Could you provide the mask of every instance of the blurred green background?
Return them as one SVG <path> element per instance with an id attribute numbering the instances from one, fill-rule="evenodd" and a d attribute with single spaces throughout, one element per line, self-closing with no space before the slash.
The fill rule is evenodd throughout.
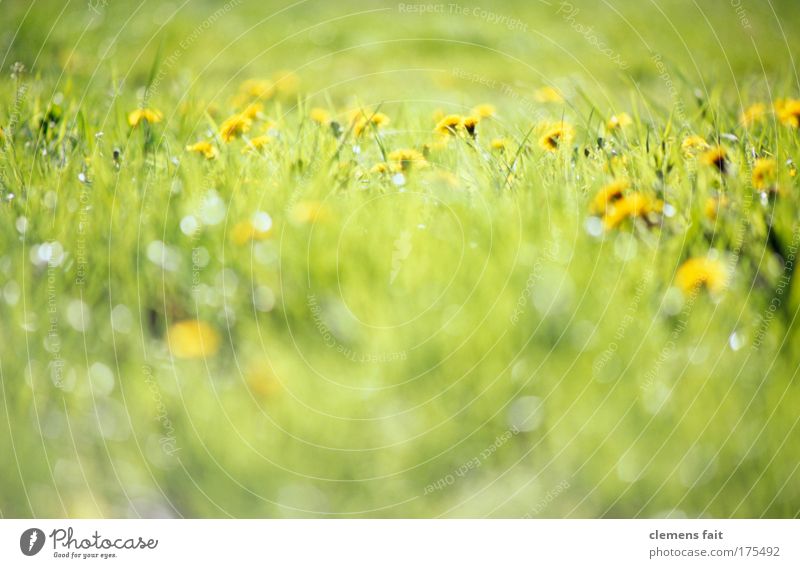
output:
<path id="1" fill-rule="evenodd" d="M 736 123 L 743 106 L 798 94 L 798 2 L 538 1 L 471 4 L 336 2 L 18 2 L 0 1 L 0 118 L 4 127 L 0 223 L 0 455 L 0 513 L 3 517 L 566 516 L 795 516 L 800 512 L 796 292 L 787 293 L 771 316 L 779 279 L 792 272 L 784 253 L 795 240 L 798 207 L 796 178 L 780 198 L 763 205 L 748 185 L 747 164 L 755 151 L 798 161 L 797 131 L 768 123 L 752 139 Z M 550 159 L 537 153 L 519 164 L 517 190 L 507 191 L 502 167 L 465 143 L 428 158 L 435 166 L 398 184 L 362 176 L 382 155 L 374 139 L 344 144 L 302 118 L 310 107 L 325 107 L 342 123 L 348 108 L 379 108 L 393 119 L 382 140 L 389 149 L 431 144 L 436 111 L 463 113 L 485 101 L 497 106 L 496 118 L 481 124 L 481 145 L 500 135 L 520 143 L 534 122 L 564 118 L 578 125 L 577 152 Z M 595 144 L 605 117 L 623 110 L 637 118 L 634 130 L 617 144 L 638 183 L 666 192 L 678 212 L 659 229 L 594 238 L 585 231 L 588 203 L 610 173 L 582 150 Z M 208 164 L 182 151 L 231 113 L 242 81 L 287 75 L 297 76 L 300 86 L 270 100 L 264 111 L 281 134 L 261 161 L 229 148 Z M 734 206 L 714 224 L 702 218 L 705 199 L 721 188 L 719 177 L 692 169 L 674 143 L 689 132 L 715 139 L 727 132 L 739 173 L 724 184 Z M 676 295 L 671 280 L 682 259 L 713 249 L 734 262 L 734 279 L 722 299 L 703 294 L 688 305 Z M 203 360 L 171 358 L 164 334 L 172 323 L 189 317 L 210 322 L 221 338 L 219 351 Z M 241 245 L 230 232 L 255 211 L 266 211 L 274 222 L 270 238 Z M 124 120 L 142 101 L 165 114 L 152 140 Z M 323 202 L 325 214 L 314 223 L 297 218 L 298 204 Z M 535 93 L 546 85 L 561 91 L 565 104 L 541 103 Z M 675 166 L 666 181 L 657 175 L 658 154 Z"/>

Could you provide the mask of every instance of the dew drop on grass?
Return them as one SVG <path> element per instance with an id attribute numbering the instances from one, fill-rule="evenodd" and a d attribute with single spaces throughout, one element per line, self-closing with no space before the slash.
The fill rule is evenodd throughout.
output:
<path id="1" fill-rule="evenodd" d="M 192 254 L 192 263 L 194 268 L 203 268 L 207 266 L 210 260 L 210 254 L 205 247 L 200 246 L 193 249 Z"/>
<path id="2" fill-rule="evenodd" d="M 20 297 L 21 291 L 20 287 L 17 282 L 12 280 L 5 285 L 3 289 L 3 296 L 6 302 L 10 305 L 16 305 L 18 302 Z"/>
<path id="3" fill-rule="evenodd" d="M 588 234 L 594 237 L 601 237 L 603 233 L 603 224 L 600 218 L 596 217 L 588 217 L 584 224 L 585 229 Z"/>
<path id="4" fill-rule="evenodd" d="M 194 216 L 190 215 L 182 218 L 180 222 L 180 228 L 183 233 L 188 236 L 194 236 L 200 225 L 197 219 Z"/>
<path id="5" fill-rule="evenodd" d="M 161 241 L 156 240 L 151 242 L 147 248 L 147 256 L 150 261 L 166 270 L 175 271 L 178 269 L 180 262 L 180 256 L 173 248 L 165 244 Z"/>
<path id="6" fill-rule="evenodd" d="M 260 232 L 265 232 L 269 230 L 272 226 L 272 218 L 268 213 L 261 211 L 254 213 L 252 220 L 252 224 L 255 229 Z"/>
<path id="7" fill-rule="evenodd" d="M 28 228 L 29 224 L 28 220 L 25 216 L 21 216 L 17 218 L 15 223 L 15 227 L 20 234 L 25 234 Z"/>
<path id="8" fill-rule="evenodd" d="M 728 342 L 730 347 L 733 351 L 737 351 L 741 349 L 744 345 L 744 339 L 741 335 L 736 332 L 732 332 L 730 336 Z"/>
<path id="9" fill-rule="evenodd" d="M 218 194 L 214 191 L 211 191 L 207 196 L 202 207 L 200 216 L 203 222 L 208 225 L 215 225 L 220 223 L 225 218 L 226 210 L 225 204 Z"/>
<path id="10" fill-rule="evenodd" d="M 666 217 L 671 218 L 676 214 L 676 210 L 675 207 L 668 203 L 663 205 L 663 212 Z"/>
<path id="11" fill-rule="evenodd" d="M 80 300 L 72 300 L 68 305 L 66 314 L 69 325 L 78 332 L 84 332 L 90 327 L 91 319 L 91 311 L 87 304 Z"/>
<path id="12" fill-rule="evenodd" d="M 275 302 L 275 296 L 273 291 L 269 287 L 261 285 L 256 288 L 254 294 L 254 305 L 257 310 L 263 312 L 269 312 L 274 308 Z"/>
<path id="13" fill-rule="evenodd" d="M 111 314 L 111 323 L 114 330 L 121 333 L 128 333 L 131 331 L 133 324 L 133 318 L 129 309 L 124 304 L 119 304 L 113 308 Z"/>
<path id="14" fill-rule="evenodd" d="M 44 196 L 43 202 L 46 207 L 50 209 L 54 209 L 56 207 L 58 199 L 57 194 L 53 191 L 48 191 Z"/>
<path id="15" fill-rule="evenodd" d="M 106 364 L 99 362 L 95 362 L 90 366 L 89 373 L 90 383 L 92 391 L 95 396 L 108 396 L 113 390 L 115 382 L 113 371 Z"/>
<path id="16" fill-rule="evenodd" d="M 539 397 L 533 396 L 523 396 L 511 403 L 508 413 L 508 426 L 522 432 L 529 432 L 538 428 L 541 424 L 544 418 L 542 405 L 542 401 Z"/>
<path id="17" fill-rule="evenodd" d="M 678 289 L 674 287 L 670 287 L 666 292 L 663 299 L 663 310 L 666 315 L 673 316 L 680 313 L 684 304 L 684 298 L 682 292 Z"/>

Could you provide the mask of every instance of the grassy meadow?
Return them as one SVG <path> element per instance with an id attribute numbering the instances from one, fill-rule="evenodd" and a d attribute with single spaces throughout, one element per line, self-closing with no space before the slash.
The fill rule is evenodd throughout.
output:
<path id="1" fill-rule="evenodd" d="M 0 41 L 0 516 L 11 517 L 797 517 L 800 513 L 799 287 L 795 273 L 800 235 L 800 86 L 796 64 L 800 8 L 795 1 L 539 1 L 469 4 L 235 1 L 2 1 Z"/>

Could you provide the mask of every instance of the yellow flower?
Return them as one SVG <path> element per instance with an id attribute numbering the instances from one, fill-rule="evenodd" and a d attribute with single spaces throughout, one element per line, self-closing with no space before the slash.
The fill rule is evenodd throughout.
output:
<path id="1" fill-rule="evenodd" d="M 491 149 L 499 151 L 505 151 L 508 145 L 508 141 L 504 138 L 495 138 L 491 140 L 490 145 Z"/>
<path id="2" fill-rule="evenodd" d="M 725 266 L 719 260 L 706 257 L 697 257 L 686 260 L 679 268 L 676 274 L 675 282 L 679 289 L 685 294 L 689 294 L 701 286 L 705 286 L 711 293 L 718 293 L 725 289 L 728 280 Z"/>
<path id="3" fill-rule="evenodd" d="M 630 184 L 628 180 L 621 179 L 613 181 L 602 188 L 596 195 L 592 203 L 592 210 L 596 213 L 603 213 L 609 208 L 610 204 L 622 198 L 625 190 L 630 188 Z"/>
<path id="4" fill-rule="evenodd" d="M 186 146 L 186 150 L 192 152 L 202 154 L 205 158 L 210 160 L 216 158 L 218 154 L 217 148 L 207 141 L 199 141 L 194 144 Z"/>
<path id="5" fill-rule="evenodd" d="M 477 125 L 480 120 L 477 116 L 468 116 L 463 119 L 462 125 L 464 129 L 469 135 L 473 137 L 475 136 L 475 132 Z"/>
<path id="6" fill-rule="evenodd" d="M 128 122 L 131 127 L 136 127 L 143 121 L 151 124 L 160 123 L 163 117 L 161 112 L 155 109 L 141 108 L 133 111 L 128 114 Z"/>
<path id="7" fill-rule="evenodd" d="M 254 99 L 264 100 L 268 99 L 273 95 L 275 88 L 270 81 L 261 79 L 251 79 L 244 81 L 240 87 L 240 93 L 246 97 Z"/>
<path id="8" fill-rule="evenodd" d="M 542 103 L 556 103 L 561 102 L 564 100 L 560 92 L 554 88 L 549 86 L 545 86 L 540 88 L 535 91 L 534 96 L 536 101 Z"/>
<path id="9" fill-rule="evenodd" d="M 800 128 L 800 100 L 796 99 L 779 99 L 775 104 L 775 108 L 776 114 L 781 123 L 787 126 L 796 128 Z"/>
<path id="10" fill-rule="evenodd" d="M 744 109 L 740 117 L 740 122 L 743 126 L 748 127 L 763 120 L 767 111 L 766 105 L 762 103 L 755 103 Z"/>
<path id="11" fill-rule="evenodd" d="M 386 174 L 390 172 L 389 165 L 384 162 L 379 162 L 373 166 L 370 170 L 371 173 L 376 174 Z"/>
<path id="12" fill-rule="evenodd" d="M 715 167 L 721 173 L 726 173 L 727 167 L 727 154 L 725 149 L 721 146 L 717 146 L 703 153 L 700 158 L 702 163 L 706 165 Z"/>
<path id="13" fill-rule="evenodd" d="M 261 240 L 268 237 L 272 228 L 272 218 L 266 213 L 262 212 L 258 212 L 250 219 L 238 222 L 234 226 L 231 232 L 231 240 L 237 245 L 241 246 L 252 240 Z"/>
<path id="14" fill-rule="evenodd" d="M 263 104 L 259 103 L 252 103 L 247 105 L 241 113 L 241 115 L 250 120 L 255 120 L 259 113 L 263 112 Z"/>
<path id="15" fill-rule="evenodd" d="M 710 197 L 706 200 L 704 210 L 705 215 L 708 219 L 713 221 L 718 217 L 719 210 L 727 206 L 728 200 L 726 196 L 722 195 L 716 197 Z"/>
<path id="16" fill-rule="evenodd" d="M 777 175 L 777 164 L 775 160 L 770 158 L 758 158 L 755 162 L 752 172 L 752 182 L 755 189 L 764 190 L 774 185 Z"/>
<path id="17" fill-rule="evenodd" d="M 295 223 L 300 224 L 323 222 L 331 218 L 328 210 L 323 203 L 316 201 L 304 201 L 296 204 L 292 209 L 290 214 L 291 218 Z"/>
<path id="18" fill-rule="evenodd" d="M 618 199 L 609 205 L 603 218 L 603 222 L 606 229 L 609 230 L 618 226 L 626 219 L 642 218 L 648 221 L 648 216 L 652 213 L 660 212 L 663 207 L 663 203 L 659 200 L 655 200 L 651 199 L 639 192 L 636 192 Z"/>
<path id="19" fill-rule="evenodd" d="M 326 125 L 330 123 L 330 113 L 324 108 L 317 107 L 311 109 L 309 116 L 311 120 L 321 125 Z"/>
<path id="20" fill-rule="evenodd" d="M 464 119 L 461 115 L 452 114 L 444 117 L 437 123 L 435 130 L 437 133 L 447 135 L 455 135 L 462 124 Z"/>
<path id="21" fill-rule="evenodd" d="M 262 135 L 253 138 L 247 141 L 247 145 L 242 149 L 242 154 L 260 150 L 272 142 L 272 138 L 266 135 Z"/>
<path id="22" fill-rule="evenodd" d="M 393 161 L 400 170 L 409 170 L 413 166 L 419 168 L 428 166 L 428 164 L 423 154 L 416 150 L 412 149 L 400 149 L 391 152 L 388 156 L 389 160 Z"/>
<path id="23" fill-rule="evenodd" d="M 539 140 L 539 145 L 544 149 L 551 152 L 556 152 L 561 146 L 569 146 L 573 140 L 575 136 L 574 128 L 570 125 L 564 122 L 558 122 L 545 127 L 544 131 Z"/>
<path id="24" fill-rule="evenodd" d="M 220 336 L 212 326 L 205 322 L 197 320 L 185 320 L 174 324 L 168 330 L 167 337 L 170 350 L 175 357 L 188 359 L 195 358 L 203 358 L 212 356 L 218 351 L 220 344 Z"/>
<path id="25" fill-rule="evenodd" d="M 390 120 L 386 114 L 379 112 L 374 113 L 363 110 L 351 111 L 351 121 L 353 124 L 353 130 L 356 136 L 359 136 L 367 130 L 370 124 L 376 128 L 380 128 L 389 124 Z"/>
<path id="26" fill-rule="evenodd" d="M 477 106 L 473 108 L 471 112 L 476 116 L 480 118 L 490 118 L 496 114 L 496 109 L 493 105 L 486 103 Z"/>
<path id="27" fill-rule="evenodd" d="M 611 131 L 629 126 L 633 123 L 632 119 L 627 113 L 623 112 L 612 116 L 608 119 L 606 126 L 609 131 Z"/>
<path id="28" fill-rule="evenodd" d="M 237 114 L 230 117 L 223 122 L 220 128 L 220 135 L 224 142 L 228 143 L 249 130 L 252 122 L 249 118 L 241 114 Z"/>
<path id="29" fill-rule="evenodd" d="M 252 365 L 245 371 L 245 379 L 248 386 L 254 395 L 264 398 L 269 398 L 274 396 L 282 390 L 280 381 L 271 371 L 269 361 L 259 365 Z"/>
<path id="30" fill-rule="evenodd" d="M 708 150 L 710 146 L 709 145 L 704 138 L 696 135 L 691 135 L 684 138 L 681 146 L 684 156 L 690 157 L 700 152 Z"/>

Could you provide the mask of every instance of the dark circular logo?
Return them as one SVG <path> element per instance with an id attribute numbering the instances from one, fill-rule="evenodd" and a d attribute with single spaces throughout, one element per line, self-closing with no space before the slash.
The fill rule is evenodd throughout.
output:
<path id="1" fill-rule="evenodd" d="M 23 532 L 20 538 L 20 548 L 23 554 L 27 556 L 32 556 L 41 551 L 45 543 L 45 535 L 43 531 L 37 528 L 30 528 Z"/>

